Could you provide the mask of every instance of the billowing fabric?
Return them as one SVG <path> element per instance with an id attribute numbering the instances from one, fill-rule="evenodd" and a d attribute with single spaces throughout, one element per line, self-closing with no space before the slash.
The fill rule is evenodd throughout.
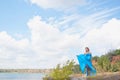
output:
<path id="1" fill-rule="evenodd" d="M 91 59 L 92 57 L 90 53 L 86 53 L 88 54 L 83 54 L 77 55 L 77 58 L 80 65 L 81 72 L 84 74 L 86 73 L 88 77 L 89 76 L 92 76 L 96 75 L 96 71 L 92 64 Z M 88 70 L 88 69 L 85 68 L 89 68 L 89 73 L 89 75 L 88 75 L 88 71 L 85 70 Z"/>

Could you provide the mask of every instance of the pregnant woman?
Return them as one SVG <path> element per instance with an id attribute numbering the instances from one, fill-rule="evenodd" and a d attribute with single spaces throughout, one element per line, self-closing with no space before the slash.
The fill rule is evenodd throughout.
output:
<path id="1" fill-rule="evenodd" d="M 88 47 L 85 47 L 85 53 L 83 54 L 77 55 L 77 58 L 80 65 L 80 67 L 82 74 L 86 74 L 86 76 L 92 76 L 96 75 L 96 71 L 94 67 L 93 66 L 91 61 L 92 57 L 90 50 Z"/>

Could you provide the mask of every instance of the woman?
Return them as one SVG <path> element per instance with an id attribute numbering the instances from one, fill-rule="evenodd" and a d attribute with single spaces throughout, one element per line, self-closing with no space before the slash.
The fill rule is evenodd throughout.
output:
<path id="1" fill-rule="evenodd" d="M 96 71 L 92 64 L 91 60 L 92 58 L 92 54 L 91 56 L 90 49 L 87 47 L 85 47 L 85 53 L 83 54 L 77 55 L 78 60 L 80 65 L 80 68 L 83 74 L 87 73 L 86 74 L 86 76 L 92 76 L 96 74 Z"/>

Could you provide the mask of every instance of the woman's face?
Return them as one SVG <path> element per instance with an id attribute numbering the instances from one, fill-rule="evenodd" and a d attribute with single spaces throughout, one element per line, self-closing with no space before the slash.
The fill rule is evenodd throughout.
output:
<path id="1" fill-rule="evenodd" d="M 89 52 L 89 48 L 87 46 L 85 49 L 86 52 Z"/>

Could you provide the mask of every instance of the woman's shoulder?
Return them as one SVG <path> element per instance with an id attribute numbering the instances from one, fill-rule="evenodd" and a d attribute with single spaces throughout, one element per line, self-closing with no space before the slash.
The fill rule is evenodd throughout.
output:
<path id="1" fill-rule="evenodd" d="M 86 52 L 83 54 L 91 54 L 91 52 Z"/>
<path id="2" fill-rule="evenodd" d="M 89 52 L 84 55 L 88 56 L 92 56 L 91 52 Z"/>
<path id="3" fill-rule="evenodd" d="M 90 51 L 88 54 L 92 54 Z"/>

